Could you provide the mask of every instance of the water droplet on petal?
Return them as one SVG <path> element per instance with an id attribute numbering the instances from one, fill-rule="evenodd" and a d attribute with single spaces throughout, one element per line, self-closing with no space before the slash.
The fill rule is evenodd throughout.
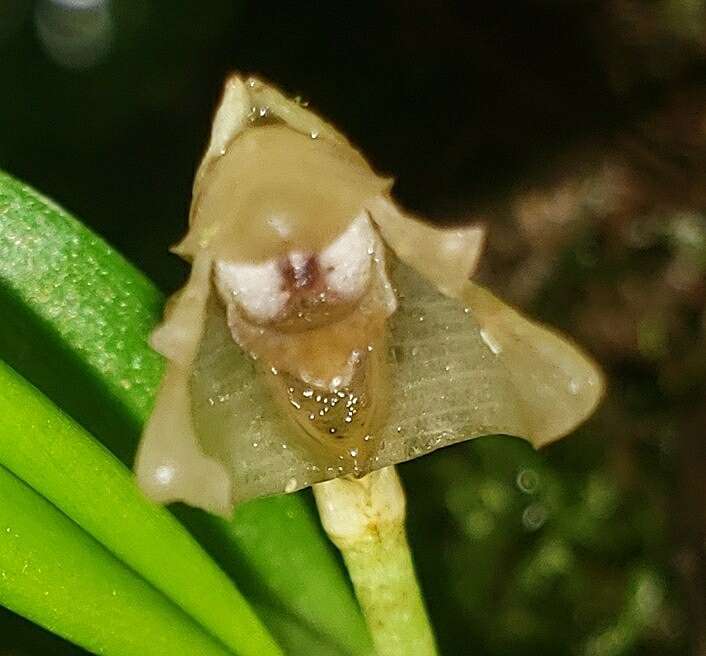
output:
<path id="1" fill-rule="evenodd" d="M 162 485 L 165 485 L 171 482 L 175 474 L 175 470 L 173 466 L 169 465 L 161 465 L 156 468 L 154 475 L 158 483 Z"/>
<path id="2" fill-rule="evenodd" d="M 497 355 L 502 352 L 502 347 L 491 334 L 484 327 L 480 331 L 480 336 L 483 341 L 493 354 Z"/>

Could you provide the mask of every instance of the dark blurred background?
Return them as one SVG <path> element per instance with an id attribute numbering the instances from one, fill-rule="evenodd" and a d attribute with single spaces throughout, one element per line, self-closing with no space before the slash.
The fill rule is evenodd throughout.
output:
<path id="1" fill-rule="evenodd" d="M 572 437 L 537 454 L 519 439 L 487 438 L 447 449 L 402 467 L 410 502 L 410 536 L 440 644 L 445 655 L 705 656 L 706 644 L 706 3 L 701 0 L 540 0 L 506 3 L 460 1 L 339 3 L 147 0 L 0 0 L 0 168 L 26 180 L 79 216 L 170 293 L 180 285 L 187 269 L 166 250 L 185 230 L 191 183 L 225 74 L 233 70 L 257 74 L 306 99 L 355 141 L 379 170 L 396 176 L 396 195 L 406 208 L 444 223 L 485 220 L 491 237 L 480 278 L 504 297 L 572 335 L 603 364 L 611 387 L 599 414 Z M 0 655 L 79 654 L 78 650 L 9 613 L 0 610 Z"/>

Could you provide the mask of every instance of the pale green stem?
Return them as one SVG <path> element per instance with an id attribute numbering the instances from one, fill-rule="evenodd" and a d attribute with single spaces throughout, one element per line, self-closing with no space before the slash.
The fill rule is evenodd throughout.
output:
<path id="1" fill-rule="evenodd" d="M 313 486 L 323 526 L 330 538 L 342 553 L 375 644 L 377 656 L 433 656 L 437 654 L 433 635 L 417 582 L 410 552 L 405 533 L 405 495 L 394 467 L 390 467 L 370 473 L 361 479 L 339 478 Z"/>

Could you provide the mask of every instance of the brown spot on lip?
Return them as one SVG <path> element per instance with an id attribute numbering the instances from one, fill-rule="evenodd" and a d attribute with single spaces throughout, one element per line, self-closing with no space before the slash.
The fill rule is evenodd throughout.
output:
<path id="1" fill-rule="evenodd" d="M 321 285 L 323 281 L 319 265 L 318 258 L 314 255 L 306 255 L 302 262 L 294 262 L 291 257 L 284 258 L 280 263 L 280 268 L 283 279 L 283 290 L 292 292 L 301 291 L 309 292 L 314 290 Z"/>

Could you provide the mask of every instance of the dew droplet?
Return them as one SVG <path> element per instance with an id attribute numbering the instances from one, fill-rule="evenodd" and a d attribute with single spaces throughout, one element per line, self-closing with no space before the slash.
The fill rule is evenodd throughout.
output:
<path id="1" fill-rule="evenodd" d="M 483 327 L 480 332 L 481 339 L 494 355 L 497 355 L 502 352 L 502 347 L 490 333 Z"/>
<path id="2" fill-rule="evenodd" d="M 161 465 L 156 468 L 154 475 L 157 482 L 161 485 L 165 485 L 170 483 L 173 479 L 175 474 L 175 470 L 173 466 L 169 465 Z"/>
<path id="3" fill-rule="evenodd" d="M 295 478 L 290 478 L 287 482 L 285 487 L 284 489 L 285 493 L 289 493 L 294 492 L 297 488 L 297 479 Z"/>

